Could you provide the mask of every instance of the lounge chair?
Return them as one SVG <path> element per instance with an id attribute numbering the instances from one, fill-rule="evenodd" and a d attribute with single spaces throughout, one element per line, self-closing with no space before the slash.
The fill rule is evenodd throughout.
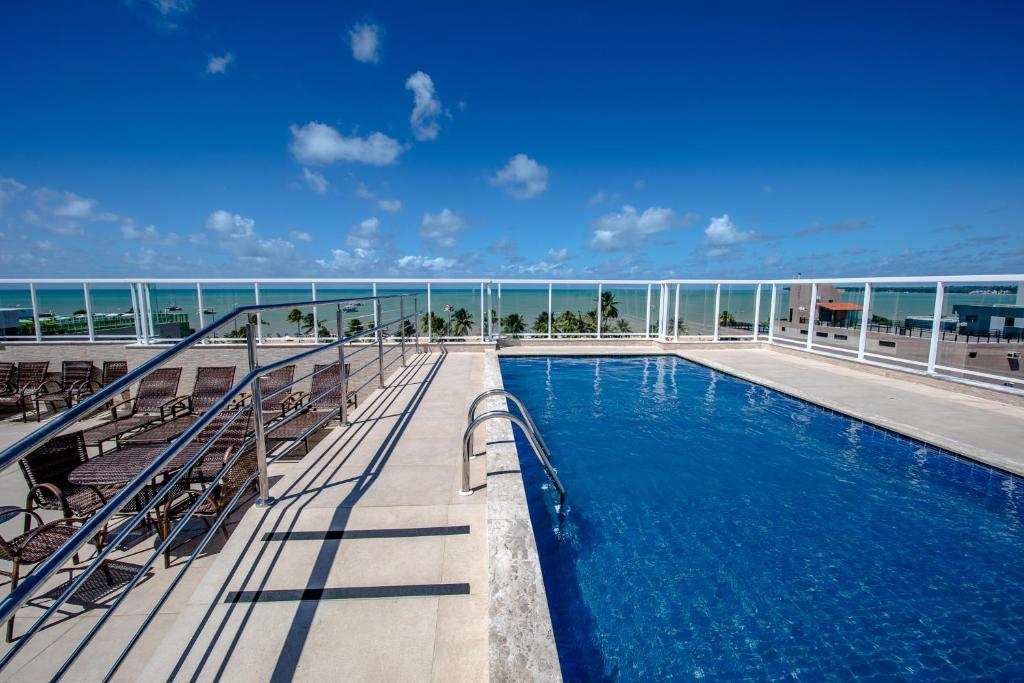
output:
<path id="1" fill-rule="evenodd" d="M 295 393 L 282 389 L 292 384 L 295 371 L 295 365 L 288 365 L 270 372 L 260 383 L 260 391 L 263 398 L 262 404 L 265 423 L 277 418 L 299 403 L 302 396 L 301 392 Z M 251 395 L 247 392 L 243 392 L 232 407 L 239 407 L 248 404 L 251 400 Z"/>
<path id="2" fill-rule="evenodd" d="M 103 490 L 94 486 L 69 483 L 68 477 L 74 469 L 88 460 L 85 442 L 81 431 L 54 437 L 18 461 L 29 487 L 25 509 L 31 512 L 36 509 L 60 510 L 64 517 L 87 517 L 104 505 L 109 497 L 118 491 L 116 487 Z"/>
<path id="3" fill-rule="evenodd" d="M 97 447 L 102 454 L 104 442 L 114 440 L 119 443 L 122 436 L 156 422 L 170 418 L 175 415 L 176 396 L 181 372 L 181 367 L 159 368 L 146 375 L 140 382 L 135 400 L 123 400 L 109 405 L 114 419 L 110 422 L 84 431 L 84 437 L 86 446 Z M 129 415 L 117 418 L 117 408 L 123 405 L 130 405 Z"/>
<path id="4" fill-rule="evenodd" d="M 338 362 L 328 365 L 315 365 L 309 394 L 303 394 L 295 408 L 298 414 L 287 417 L 277 425 L 271 427 L 267 434 L 267 439 L 276 440 L 292 440 L 301 439 L 308 451 L 308 438 L 316 429 L 326 426 L 332 416 L 340 411 L 342 392 L 340 385 L 340 376 Z M 348 403 L 354 407 L 357 403 L 355 393 L 350 393 L 347 397 Z M 346 363 L 346 380 L 351 366 Z"/>
<path id="5" fill-rule="evenodd" d="M 0 570 L 0 574 L 11 577 L 10 590 L 14 590 L 18 585 L 21 567 L 27 565 L 35 565 L 51 556 L 56 550 L 66 543 L 77 530 L 83 520 L 74 518 L 62 519 L 45 524 L 38 514 L 30 510 L 14 509 L 6 512 L 18 513 L 23 512 L 26 516 L 25 528 L 26 532 L 14 538 L 8 539 L 0 536 L 0 559 L 9 561 L 13 565 L 10 571 Z M 13 614 L 7 624 L 6 635 L 7 642 L 13 642 L 15 616 Z M 98 536 L 94 541 L 99 548 L 100 541 Z M 74 560 L 77 565 L 77 553 Z M 32 527 L 33 520 L 37 526 Z"/>
<path id="6" fill-rule="evenodd" d="M 105 387 L 120 379 L 126 375 L 128 370 L 127 361 L 121 360 L 114 361 L 103 361 L 102 370 L 99 382 L 101 387 Z M 123 400 L 130 399 L 130 392 L 126 388 L 121 395 Z M 109 409 L 113 403 L 112 399 L 104 408 Z"/>
<path id="7" fill-rule="evenodd" d="M 9 393 L 0 395 L 0 407 L 9 406 L 20 409 L 23 422 L 27 422 L 27 411 L 37 393 L 43 390 L 46 379 L 49 362 L 19 362 L 15 374 L 13 390 Z"/>
<path id="8" fill-rule="evenodd" d="M 14 383 L 15 369 L 15 364 L 12 362 L 0 362 L 0 396 L 12 395 L 17 389 Z"/>
<path id="9" fill-rule="evenodd" d="M 179 409 L 185 413 L 171 418 L 130 436 L 127 441 L 136 444 L 157 444 L 170 442 L 176 438 L 232 389 L 234 376 L 236 369 L 234 365 L 223 367 L 199 367 L 191 396 L 180 397 L 172 404 L 172 408 Z"/>
<path id="10" fill-rule="evenodd" d="M 90 379 L 93 373 L 93 361 L 64 361 L 62 364 L 61 379 L 55 382 L 51 380 L 45 383 L 43 389 L 35 394 L 34 399 L 37 421 L 40 421 L 41 407 L 43 403 L 48 405 L 51 411 L 56 412 L 56 402 L 63 402 L 68 409 L 77 401 L 88 395 L 99 386 L 98 382 Z"/>

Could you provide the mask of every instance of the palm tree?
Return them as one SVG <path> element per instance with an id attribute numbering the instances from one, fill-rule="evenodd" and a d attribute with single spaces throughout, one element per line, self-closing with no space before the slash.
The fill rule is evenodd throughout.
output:
<path id="1" fill-rule="evenodd" d="M 604 320 L 618 318 L 619 314 L 617 307 L 617 302 L 614 297 L 614 293 L 609 291 L 603 291 L 601 297 L 601 303 L 602 319 Z"/>
<path id="2" fill-rule="evenodd" d="M 297 308 L 293 308 L 288 314 L 287 319 L 288 321 L 297 324 L 297 334 L 301 334 L 301 329 L 300 327 L 303 320 L 303 314 L 301 310 Z"/>
<path id="3" fill-rule="evenodd" d="M 421 332 L 427 332 L 429 324 L 429 330 L 432 337 L 440 337 L 444 336 L 445 330 L 445 320 L 441 317 L 431 312 L 422 316 L 421 321 Z"/>
<path id="4" fill-rule="evenodd" d="M 588 311 L 587 313 L 578 315 L 578 319 L 580 322 L 580 333 L 595 333 L 597 330 L 597 315 L 596 311 Z"/>
<path id="5" fill-rule="evenodd" d="M 416 336 L 416 329 L 414 324 L 409 320 L 405 320 L 403 323 L 403 336 L 408 337 L 412 337 Z"/>
<path id="6" fill-rule="evenodd" d="M 454 312 L 451 327 L 451 332 L 453 336 L 466 336 L 470 332 L 474 325 L 472 314 L 468 312 L 465 308 L 460 308 Z"/>
<path id="7" fill-rule="evenodd" d="M 615 331 L 619 333 L 626 334 L 632 332 L 631 327 L 629 323 L 626 319 L 620 319 L 616 321 L 615 327 Z"/>
<path id="8" fill-rule="evenodd" d="M 723 310 L 720 314 L 719 319 L 719 326 L 729 326 L 735 324 L 736 321 L 734 315 L 727 310 Z"/>
<path id="9" fill-rule="evenodd" d="M 364 327 L 362 322 L 358 317 L 354 317 L 349 319 L 348 324 L 346 330 L 346 335 L 353 335 L 363 331 Z"/>
<path id="10" fill-rule="evenodd" d="M 576 333 L 580 331 L 580 322 L 576 315 L 570 311 L 563 311 L 554 321 L 554 326 L 556 331 L 563 334 Z"/>
<path id="11" fill-rule="evenodd" d="M 502 328 L 502 332 L 509 334 L 520 334 L 526 331 L 526 327 L 525 322 L 520 314 L 516 313 L 512 313 L 501 320 Z"/>
<path id="12" fill-rule="evenodd" d="M 533 324 L 532 329 L 533 332 L 544 334 L 548 333 L 549 329 L 549 320 L 547 311 L 541 311 L 536 318 Z"/>

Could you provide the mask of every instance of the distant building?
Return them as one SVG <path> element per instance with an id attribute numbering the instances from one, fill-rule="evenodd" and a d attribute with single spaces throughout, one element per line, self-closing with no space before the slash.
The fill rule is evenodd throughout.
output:
<path id="1" fill-rule="evenodd" d="M 1019 336 L 1024 334 L 1024 304 L 996 304 L 986 305 L 964 304 L 955 304 L 952 311 L 958 318 L 958 328 L 961 333 L 981 336 L 997 334 L 1001 336 Z"/>
<path id="2" fill-rule="evenodd" d="M 904 327 L 910 329 L 923 329 L 930 330 L 933 328 L 934 316 L 926 315 L 912 315 L 905 318 L 904 323 Z M 943 316 L 940 322 L 940 330 L 950 332 L 955 332 L 958 328 L 959 319 L 955 316 Z"/>
<path id="3" fill-rule="evenodd" d="M 826 283 L 817 284 L 817 306 L 818 310 L 817 319 L 828 324 L 844 326 L 853 325 L 859 323 L 862 305 L 841 301 L 844 291 Z M 809 319 L 811 291 L 811 283 L 799 283 L 790 285 L 789 294 L 787 321 L 805 325 Z"/>
<path id="4" fill-rule="evenodd" d="M 0 335 L 7 337 L 17 336 L 19 333 L 20 318 L 31 318 L 32 314 L 31 309 L 13 308 L 0 308 Z"/>

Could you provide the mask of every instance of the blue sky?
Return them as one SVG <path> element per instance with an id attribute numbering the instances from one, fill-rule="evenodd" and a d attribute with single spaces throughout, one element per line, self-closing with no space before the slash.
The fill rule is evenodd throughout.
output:
<path id="1" fill-rule="evenodd" d="M 1024 87 L 1023 10 L 1018 3 L 671 3 L 303 3 L 299 6 L 202 0 L 96 1 L 5 3 L 0 13 L 0 265 L 4 276 L 349 276 L 662 277 L 1007 273 L 1024 271 Z"/>

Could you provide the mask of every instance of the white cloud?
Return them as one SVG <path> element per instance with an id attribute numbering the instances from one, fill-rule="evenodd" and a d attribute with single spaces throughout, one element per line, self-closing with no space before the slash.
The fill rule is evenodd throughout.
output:
<path id="1" fill-rule="evenodd" d="M 522 275 L 551 275 L 556 274 L 564 276 L 573 274 L 573 269 L 560 262 L 552 262 L 547 260 L 543 260 L 536 263 L 527 265 L 521 264 L 506 264 L 501 267 L 504 272 Z"/>
<path id="2" fill-rule="evenodd" d="M 549 169 L 524 154 L 520 153 L 513 156 L 505 166 L 490 181 L 493 186 L 501 187 L 513 197 L 524 199 L 532 198 L 544 192 L 547 188 Z"/>
<path id="3" fill-rule="evenodd" d="M 410 120 L 415 138 L 420 141 L 433 140 L 438 137 L 440 125 L 437 119 L 442 112 L 442 105 L 435 95 L 435 86 L 430 76 L 422 71 L 417 71 L 406 80 L 405 87 L 414 93 L 414 107 Z"/>
<path id="4" fill-rule="evenodd" d="M 437 246 L 444 248 L 453 248 L 456 244 L 455 235 L 462 229 L 464 224 L 462 219 L 448 208 L 444 208 L 440 214 L 435 215 L 427 213 L 423 217 L 420 229 L 421 238 L 434 242 Z"/>
<path id="5" fill-rule="evenodd" d="M 749 240 L 755 236 L 755 232 L 745 232 L 738 229 L 726 213 L 719 217 L 712 217 L 704 233 L 704 241 L 707 248 L 707 255 L 714 258 L 726 256 L 732 253 L 737 246 Z"/>
<path id="6" fill-rule="evenodd" d="M 161 14 L 165 16 L 176 14 L 184 14 L 189 12 L 193 7 L 193 0 L 147 0 L 148 4 L 155 8 Z"/>
<path id="7" fill-rule="evenodd" d="M 592 226 L 594 233 L 590 243 L 591 248 L 602 250 L 617 250 L 641 247 L 651 235 L 668 231 L 680 223 L 686 224 L 678 220 L 671 209 L 651 206 L 640 213 L 631 205 L 624 205 L 621 212 L 605 214 L 593 222 Z"/>
<path id="8" fill-rule="evenodd" d="M 589 206 L 595 206 L 604 202 L 607 194 L 603 191 L 597 191 L 588 201 Z"/>
<path id="9" fill-rule="evenodd" d="M 316 263 L 326 270 L 353 273 L 368 270 L 374 263 L 374 252 L 357 248 L 351 252 L 341 249 L 332 249 L 330 260 L 317 259 Z"/>
<path id="10" fill-rule="evenodd" d="M 440 257 L 430 257 L 415 255 L 407 255 L 401 257 L 395 261 L 395 265 L 401 270 L 410 271 L 442 272 L 452 269 L 456 264 L 455 259 Z"/>
<path id="11" fill-rule="evenodd" d="M 375 245 L 379 237 L 378 230 L 380 223 L 379 219 L 375 217 L 371 217 L 364 220 L 350 229 L 346 242 L 348 246 L 366 250 L 372 249 Z"/>
<path id="12" fill-rule="evenodd" d="M 234 62 L 234 56 L 230 51 L 221 56 L 215 56 L 210 58 L 207 65 L 207 74 L 224 74 L 230 64 Z"/>
<path id="13" fill-rule="evenodd" d="M 133 241 L 150 242 L 157 242 L 169 245 L 177 244 L 180 241 L 178 235 L 171 233 L 164 237 L 159 230 L 152 224 L 146 226 L 142 228 L 137 227 L 134 220 L 130 218 L 124 218 L 121 223 L 121 232 L 124 239 Z"/>
<path id="14" fill-rule="evenodd" d="M 634 181 L 633 184 L 633 188 L 637 190 L 643 190 L 646 186 L 646 180 L 641 178 Z"/>
<path id="15" fill-rule="evenodd" d="M 357 197 L 373 202 L 380 210 L 390 213 L 398 213 L 402 208 L 402 202 L 397 199 L 381 199 L 363 183 L 359 182 L 356 188 L 356 193 Z"/>
<path id="16" fill-rule="evenodd" d="M 380 166 L 393 164 L 403 150 L 402 146 L 395 140 L 379 132 L 374 132 L 366 137 L 353 136 L 346 137 L 330 126 L 314 121 L 300 127 L 296 125 L 291 126 L 292 139 L 290 149 L 297 162 L 305 164 L 330 164 L 338 161 L 363 163 Z"/>
<path id="17" fill-rule="evenodd" d="M 312 242 L 314 237 L 308 232 L 295 229 L 290 229 L 288 232 L 289 237 L 297 241 L 307 242 Z"/>
<path id="18" fill-rule="evenodd" d="M 569 257 L 568 248 L 555 249 L 553 248 L 548 250 L 548 259 L 553 262 L 558 263 L 565 261 Z"/>
<path id="19" fill-rule="evenodd" d="M 79 236 L 84 234 L 83 222 L 104 222 L 121 220 L 115 213 L 96 211 L 97 200 L 82 197 L 72 192 L 58 191 L 43 188 L 33 191 L 32 195 L 36 201 L 36 210 L 25 210 L 22 215 L 26 222 L 61 236 Z"/>
<path id="20" fill-rule="evenodd" d="M 5 206 L 18 194 L 25 190 L 26 186 L 20 183 L 13 178 L 0 178 L 0 216 L 2 216 Z"/>
<path id="21" fill-rule="evenodd" d="M 303 168 L 303 173 L 302 178 L 307 185 L 316 192 L 321 195 L 326 195 L 329 185 L 328 181 L 322 173 L 305 168 Z"/>
<path id="22" fill-rule="evenodd" d="M 494 254 L 508 256 L 516 253 L 518 249 L 518 245 L 510 238 L 506 236 L 501 236 L 488 247 L 488 251 Z"/>
<path id="23" fill-rule="evenodd" d="M 232 214 L 223 210 L 217 210 L 210 214 L 207 220 L 206 227 L 226 237 L 237 238 L 242 238 L 254 236 L 255 219 L 245 218 L 238 214 Z"/>
<path id="24" fill-rule="evenodd" d="M 353 58 L 360 62 L 367 63 L 376 63 L 380 61 L 379 56 L 380 38 L 383 31 L 382 27 L 372 24 L 357 24 L 349 33 Z"/>

